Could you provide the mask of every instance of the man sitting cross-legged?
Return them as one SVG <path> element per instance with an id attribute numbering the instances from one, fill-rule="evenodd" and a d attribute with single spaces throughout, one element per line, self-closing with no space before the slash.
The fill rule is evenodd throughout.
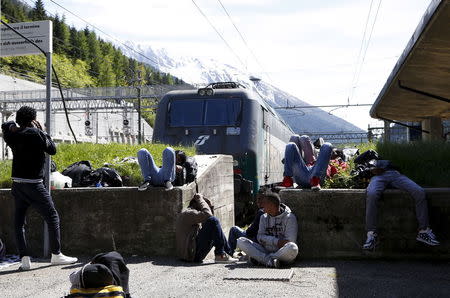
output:
<path id="1" fill-rule="evenodd" d="M 215 247 L 215 263 L 229 263 L 238 261 L 231 257 L 231 252 L 226 238 L 222 230 L 219 220 L 213 216 L 213 207 L 209 201 L 200 194 L 195 194 L 188 207 L 179 214 L 176 223 L 176 234 L 177 254 L 180 259 L 191 262 L 201 262 L 208 254 L 213 247 Z"/>
<path id="2" fill-rule="evenodd" d="M 262 205 L 265 212 L 261 217 L 257 237 L 258 243 L 244 237 L 237 239 L 237 247 L 246 253 L 249 257 L 266 266 L 276 268 L 280 267 L 280 262 L 289 263 L 294 261 L 298 253 L 298 247 L 296 243 L 298 227 L 296 217 L 287 207 L 282 208 L 280 204 L 280 197 L 275 193 L 266 193 L 263 198 Z"/>

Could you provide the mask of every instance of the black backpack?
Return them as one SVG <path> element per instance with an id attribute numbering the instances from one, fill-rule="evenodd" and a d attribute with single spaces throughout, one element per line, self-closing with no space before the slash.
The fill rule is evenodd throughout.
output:
<path id="1" fill-rule="evenodd" d="M 88 186 L 90 185 L 86 185 L 86 180 L 85 182 L 86 177 L 90 175 L 93 172 L 92 167 L 90 161 L 80 161 L 72 164 L 67 167 L 62 173 L 63 175 L 68 176 L 72 179 L 72 186 L 75 187 L 83 187 Z"/>
<path id="2" fill-rule="evenodd" d="M 98 173 L 100 176 L 100 181 L 99 181 L 102 185 L 103 186 L 118 187 L 122 187 L 123 185 L 122 179 L 118 172 L 115 169 L 107 167 L 102 167 L 97 169 L 92 173 Z"/>

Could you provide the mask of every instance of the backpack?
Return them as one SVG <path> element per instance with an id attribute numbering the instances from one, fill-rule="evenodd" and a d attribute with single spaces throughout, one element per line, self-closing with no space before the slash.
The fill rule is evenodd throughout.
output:
<path id="1" fill-rule="evenodd" d="M 90 178 L 87 182 L 86 179 L 93 171 L 92 168 L 90 161 L 80 161 L 72 164 L 67 167 L 62 173 L 63 175 L 68 176 L 73 179 L 72 180 L 72 186 L 75 187 L 83 187 L 91 185 L 86 183 L 90 183 L 91 179 Z"/>
<path id="2" fill-rule="evenodd" d="M 198 170 L 198 166 L 197 163 L 193 157 L 187 157 L 184 166 L 186 169 L 186 183 L 189 183 L 194 181 L 197 175 Z"/>
<path id="3" fill-rule="evenodd" d="M 118 187 L 122 187 L 123 185 L 122 179 L 121 177 L 115 169 L 107 167 L 102 167 L 97 169 L 92 173 L 99 173 L 100 177 L 100 182 L 103 186 Z"/>

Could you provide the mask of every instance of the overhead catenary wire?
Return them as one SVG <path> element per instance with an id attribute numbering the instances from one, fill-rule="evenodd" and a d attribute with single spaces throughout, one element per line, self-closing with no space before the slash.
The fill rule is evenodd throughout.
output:
<path id="1" fill-rule="evenodd" d="M 232 24 L 239 35 L 244 44 L 247 48 L 253 57 L 256 62 L 259 66 L 263 72 L 269 79 L 269 80 L 273 81 L 273 80 L 268 73 L 268 71 L 267 73 L 257 57 L 252 49 L 251 49 L 243 35 L 236 25 L 228 11 L 223 4 L 221 0 L 217 0 L 228 17 L 228 18 Z"/>
<path id="2" fill-rule="evenodd" d="M 114 40 L 133 52 L 142 57 L 153 63 L 155 66 L 159 66 L 159 63 L 155 60 L 140 52 L 131 47 L 124 42 L 115 37 L 112 36 L 96 26 L 76 14 L 70 10 L 64 7 L 56 2 L 52 0 L 50 0 L 50 1 L 59 7 L 77 18 L 81 20 L 96 30 L 102 33 L 108 37 Z"/>
<path id="3" fill-rule="evenodd" d="M 68 116 L 68 112 L 65 103 L 65 99 L 63 95 L 62 88 L 59 81 L 56 71 L 52 64 L 52 69 L 53 71 L 58 84 L 60 93 L 64 108 L 67 122 L 69 128 L 74 138 L 75 143 L 77 143 L 77 139 L 75 134 L 73 130 Z M 1 23 L 20 36 L 37 48 L 42 54 L 47 55 L 47 53 L 34 42 L 16 30 L 8 24 L 2 20 L 1 19 Z"/>
<path id="4" fill-rule="evenodd" d="M 354 93 L 354 89 L 357 87 L 364 64 L 367 51 L 370 45 L 371 40 L 374 28 L 377 21 L 379 11 L 382 1 L 383 0 L 379 0 L 378 6 L 375 14 L 370 33 L 368 38 L 366 44 L 363 55 L 362 56 L 361 62 L 359 66 L 359 70 L 357 67 L 357 71 L 353 86 L 352 85 L 351 91 L 348 102 L 350 102 L 350 99 L 352 99 Z M 371 5 L 372 7 L 372 2 Z"/>
<path id="5" fill-rule="evenodd" d="M 234 50 L 229 44 L 223 36 L 214 25 L 207 16 L 197 4 L 195 1 L 196 0 L 191 0 L 194 5 L 203 17 L 206 19 L 208 23 L 213 29 L 225 44 L 227 47 L 241 64 L 243 65 L 246 70 L 247 68 L 247 66 L 246 65 L 237 54 Z"/>

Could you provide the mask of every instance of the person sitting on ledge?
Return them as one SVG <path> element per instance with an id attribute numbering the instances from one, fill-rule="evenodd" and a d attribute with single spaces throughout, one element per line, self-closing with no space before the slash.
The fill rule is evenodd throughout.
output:
<path id="1" fill-rule="evenodd" d="M 187 157 L 183 151 L 179 150 L 175 150 L 168 146 L 162 153 L 162 167 L 157 167 L 152 156 L 148 150 L 144 148 L 139 150 L 137 154 L 139 164 L 144 181 L 138 188 L 139 191 L 144 191 L 148 189 L 150 185 L 157 186 L 164 186 L 167 191 L 173 189 L 173 184 L 180 185 L 194 181 L 197 171 L 197 164 L 193 157 Z"/>
<path id="2" fill-rule="evenodd" d="M 294 181 L 302 188 L 310 188 L 315 191 L 320 190 L 321 188 L 321 183 L 324 180 L 332 152 L 332 145 L 329 143 L 323 143 L 320 148 L 320 151 L 317 158 L 316 157 L 315 148 L 311 141 L 309 136 L 303 135 L 292 135 L 289 141 L 285 148 L 284 167 L 284 179 L 280 186 L 288 187 L 292 187 Z"/>
<path id="3" fill-rule="evenodd" d="M 400 173 L 394 165 L 388 160 L 382 160 L 374 150 L 368 150 L 355 159 L 355 164 L 357 164 L 367 156 L 371 157 L 361 163 L 366 164 L 368 170 L 373 177 L 371 179 L 367 188 L 366 207 L 366 224 L 367 238 L 363 246 L 363 250 L 374 250 L 377 244 L 378 237 L 377 230 L 377 203 L 385 189 L 389 186 L 408 192 L 415 200 L 416 217 L 419 224 L 416 240 L 431 246 L 435 246 L 440 244 L 430 227 L 426 195 L 424 189 L 406 176 Z"/>
<path id="4" fill-rule="evenodd" d="M 231 251 L 226 238 L 222 230 L 219 220 L 213 216 L 213 207 L 208 199 L 199 194 L 195 194 L 188 207 L 179 214 L 176 221 L 176 238 L 177 256 L 181 259 L 190 262 L 202 262 L 214 246 L 215 263 L 228 263 L 237 262 L 237 259 L 231 258 Z"/>
<path id="5" fill-rule="evenodd" d="M 265 213 L 261 217 L 257 237 L 259 244 L 245 237 L 240 237 L 237 241 L 237 247 L 249 256 L 251 262 L 255 261 L 268 267 L 279 268 L 282 262 L 288 264 L 294 261 L 298 253 L 298 247 L 296 243 L 298 229 L 297 220 L 295 216 L 288 207 L 282 208 L 278 194 L 270 192 L 264 194 L 262 203 Z"/>

